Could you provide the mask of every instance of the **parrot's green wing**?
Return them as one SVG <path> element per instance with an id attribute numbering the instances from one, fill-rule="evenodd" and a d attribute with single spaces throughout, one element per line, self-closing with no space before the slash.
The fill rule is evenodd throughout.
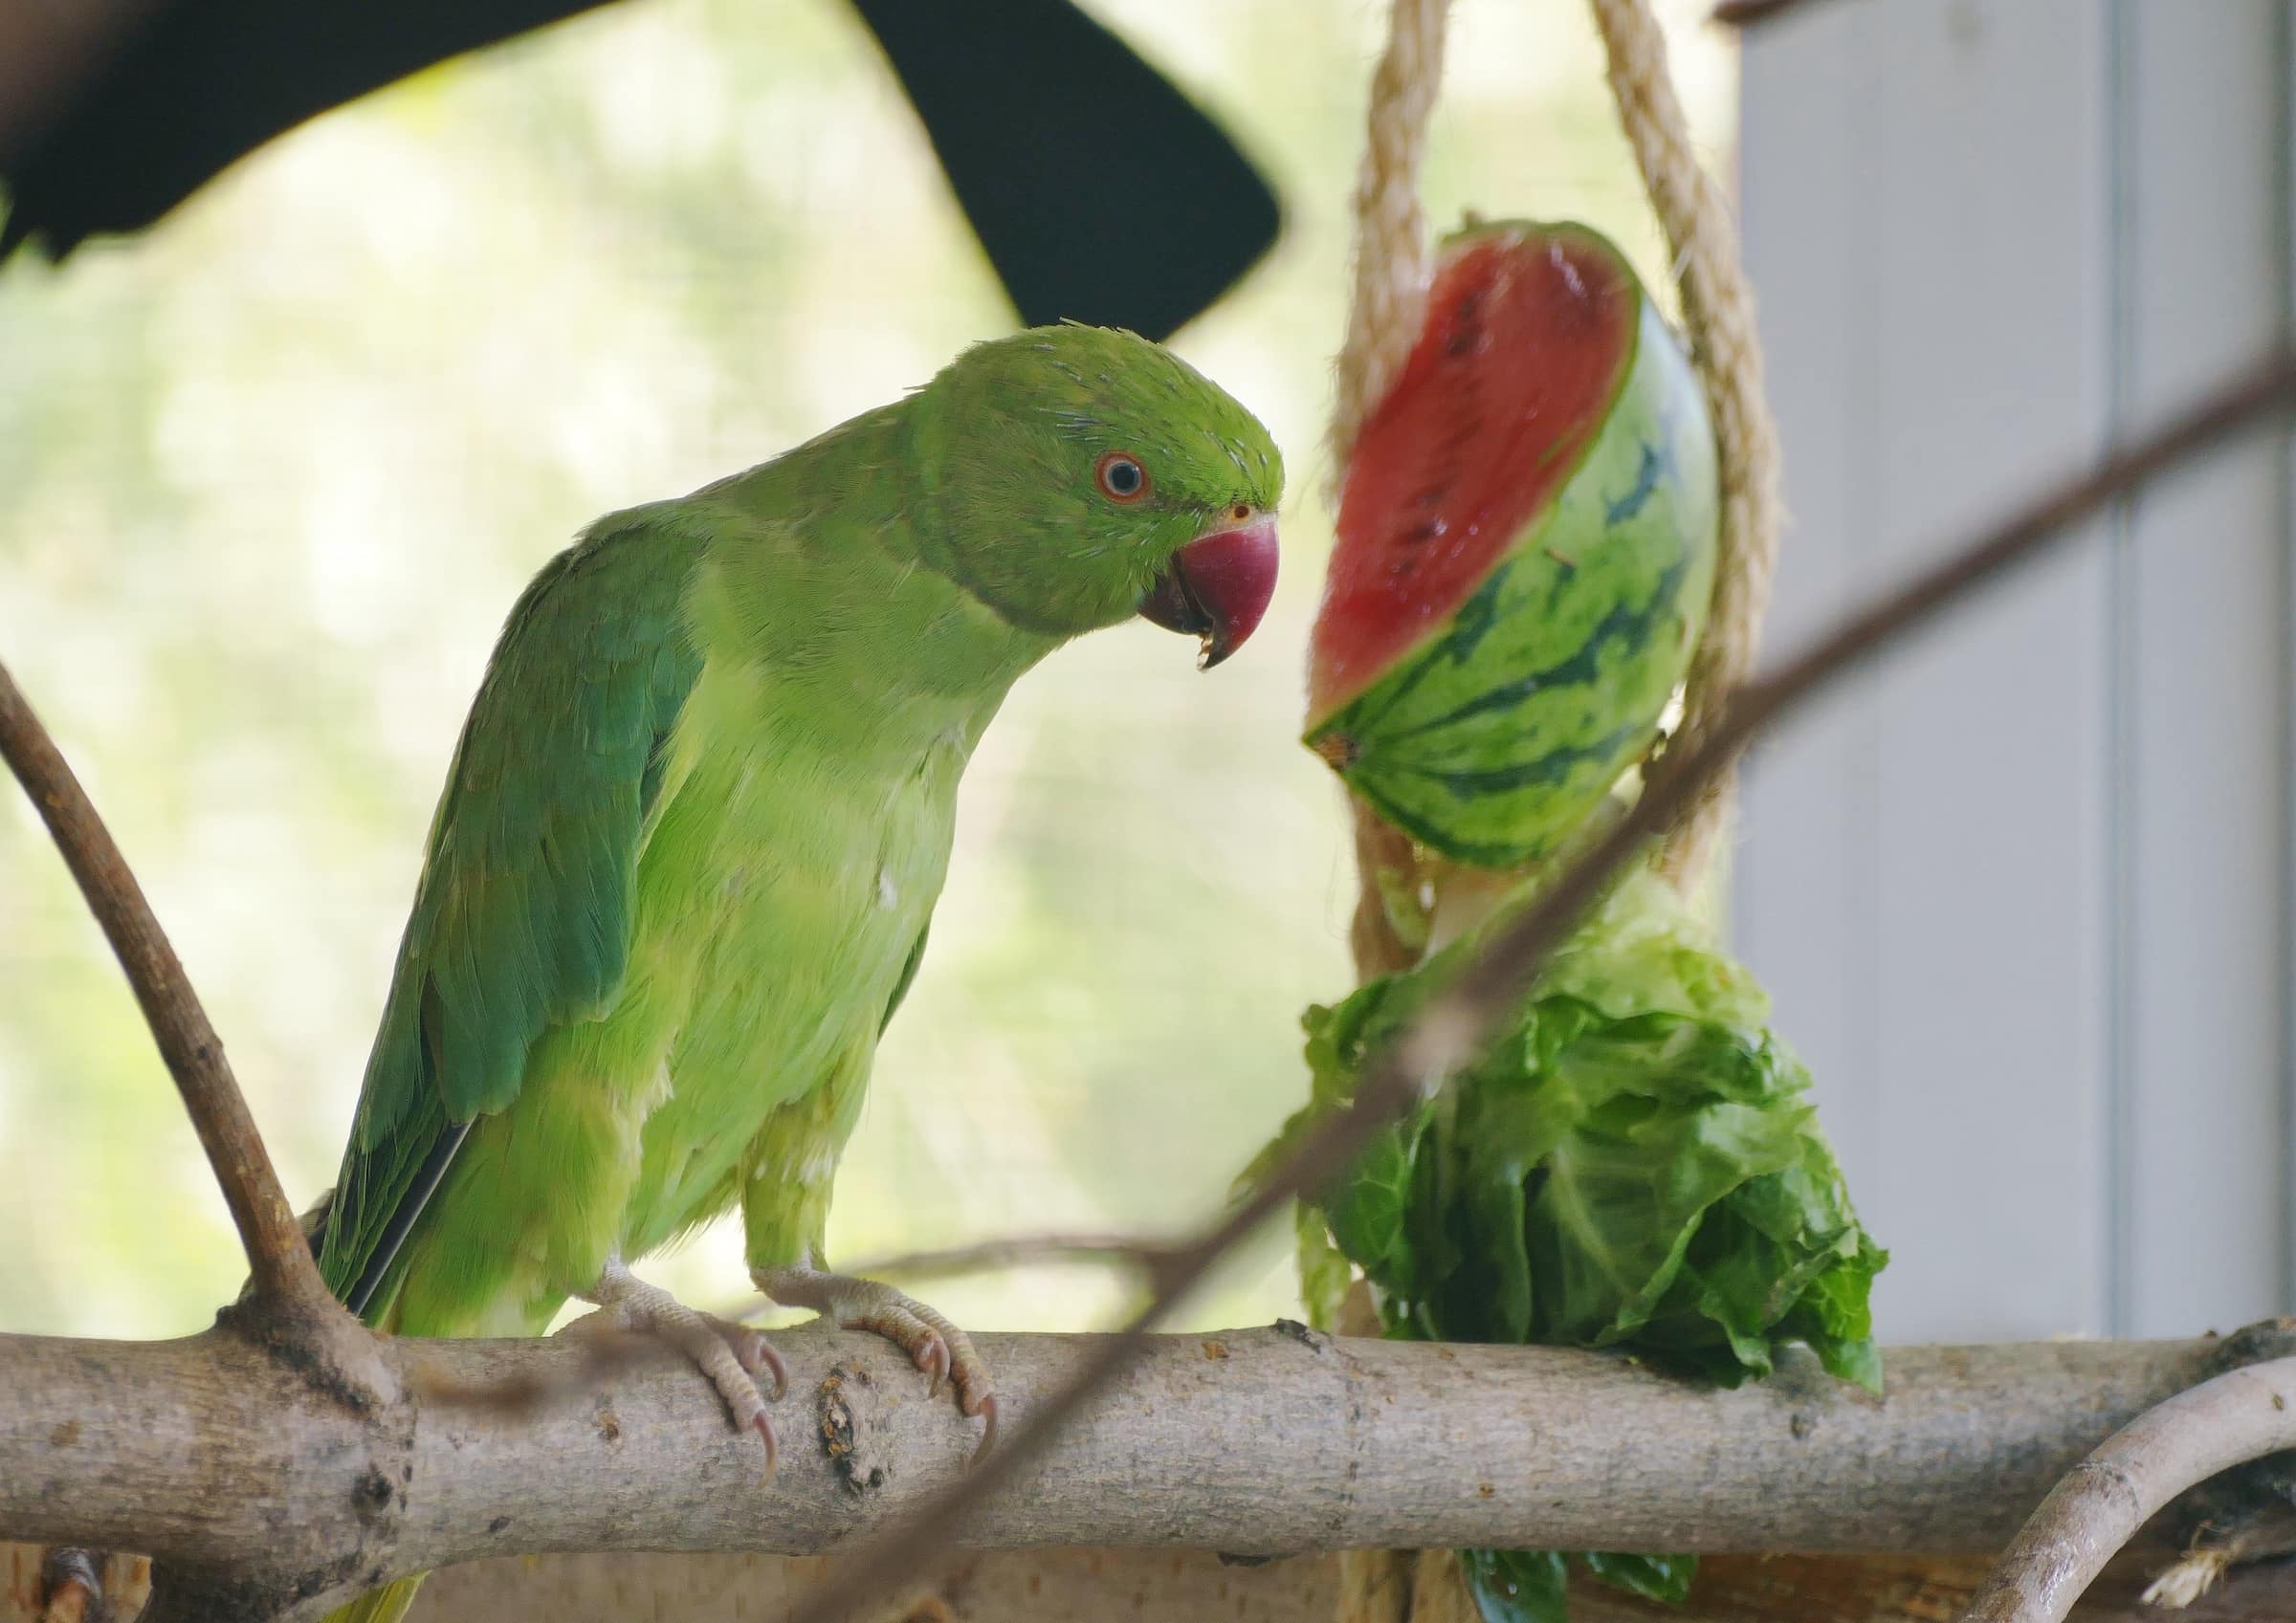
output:
<path id="1" fill-rule="evenodd" d="M 364 1314 L 378 1298 L 398 1251 L 474 1119 L 505 1108 L 519 1093 L 531 1046 L 547 1026 L 599 1016 L 620 986 L 629 949 L 634 869 L 661 782 L 667 738 L 701 664 L 685 632 L 681 603 L 702 542 L 659 508 L 598 530 L 545 566 L 514 608 L 468 719 L 430 836 L 428 852 L 320 1247 L 321 1273 L 349 1307 Z"/>
<path id="2" fill-rule="evenodd" d="M 906 959 L 880 1020 L 878 1031 L 881 1037 L 905 998 L 916 977 L 926 948 L 930 927 L 929 923 L 921 929 Z"/>

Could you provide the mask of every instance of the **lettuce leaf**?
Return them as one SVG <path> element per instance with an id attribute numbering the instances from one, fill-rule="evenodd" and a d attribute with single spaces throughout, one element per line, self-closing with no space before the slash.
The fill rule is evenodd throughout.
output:
<path id="1" fill-rule="evenodd" d="M 1727 1386 L 1772 1372 L 1779 1346 L 1805 1342 L 1831 1373 L 1878 1392 L 1882 1375 L 1868 1308 L 1871 1281 L 1888 1260 L 1858 1221 L 1835 1158 L 1815 1119 L 1806 1069 L 1768 1029 L 1768 1000 L 1750 974 L 1719 952 L 1665 881 L 1640 870 L 1619 884 L 1556 955 L 1500 1038 L 1440 1095 L 1387 1130 L 1302 1216 L 1302 1237 L 1315 1230 L 1316 1292 L 1328 1299 L 1343 1286 L 1339 1256 L 1363 1270 L 1392 1337 L 1625 1349 L 1652 1361 Z M 1444 985 L 1474 942 L 1470 936 L 1415 968 L 1304 1016 L 1313 1100 L 1259 1163 L 1264 1167 L 1310 1119 L 1347 1101 L 1365 1057 Z M 1464 1571 L 1490 1623 L 1556 1623 L 1566 1559 L 1558 1552 L 1466 1551 Z M 1693 1566 L 1689 1557 L 1596 1554 L 1580 1557 L 1594 1576 L 1659 1598 L 1680 1598 Z"/>

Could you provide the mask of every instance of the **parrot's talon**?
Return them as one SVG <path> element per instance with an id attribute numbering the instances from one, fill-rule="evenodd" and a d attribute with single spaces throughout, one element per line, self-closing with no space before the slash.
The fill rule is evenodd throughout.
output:
<path id="1" fill-rule="evenodd" d="M 789 1379 L 786 1364 L 769 1339 L 752 1327 L 708 1315 L 703 1315 L 732 1349 L 742 1369 L 754 1378 L 762 1372 L 770 1372 L 773 1378 L 772 1391 L 765 1394 L 768 1402 L 778 1401 L 785 1395 Z"/>
<path id="2" fill-rule="evenodd" d="M 773 1377 L 773 1387 L 767 1397 L 768 1402 L 778 1402 L 785 1396 L 789 1384 L 789 1372 L 785 1362 L 770 1342 L 760 1336 L 759 1345 L 762 1349 L 762 1367 L 770 1371 Z"/>
<path id="3" fill-rule="evenodd" d="M 807 1265 L 753 1268 L 752 1279 L 760 1290 L 780 1305 L 809 1309 L 846 1329 L 867 1330 L 889 1340 L 907 1353 L 915 1367 L 928 1376 L 928 1397 L 938 1397 L 944 1387 L 953 1388 L 961 1415 L 990 1416 L 985 1437 L 973 1458 L 980 1458 L 995 1432 L 994 1392 L 987 1368 L 964 1332 L 936 1310 L 881 1283 L 828 1273 Z"/>
<path id="4" fill-rule="evenodd" d="M 937 1398 L 949 1372 L 949 1356 L 946 1344 L 937 1333 L 919 1344 L 915 1358 L 916 1365 L 928 1375 L 928 1398 Z"/>
<path id="5" fill-rule="evenodd" d="M 967 1469 L 980 1465 L 988 1456 L 994 1445 L 998 1430 L 999 1407 L 997 1396 L 992 1391 L 979 1396 L 974 1406 L 984 1423 L 981 1438 L 967 1463 Z"/>
<path id="6" fill-rule="evenodd" d="M 560 1335 L 590 1335 L 619 1331 L 654 1335 L 684 1352 L 710 1381 L 730 1412 L 736 1428 L 756 1428 L 765 1444 L 768 1479 L 778 1463 L 778 1445 L 755 1374 L 762 1368 L 774 1372 L 776 1399 L 787 1389 L 786 1366 L 765 1338 L 754 1329 L 690 1307 L 661 1288 L 639 1280 L 617 1259 L 609 1261 L 584 1299 L 595 1303 L 599 1310 L 565 1325 Z"/>

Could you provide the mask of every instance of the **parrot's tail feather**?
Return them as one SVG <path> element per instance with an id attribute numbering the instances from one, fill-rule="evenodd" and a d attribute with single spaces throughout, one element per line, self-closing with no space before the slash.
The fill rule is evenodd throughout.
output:
<path id="1" fill-rule="evenodd" d="M 321 1623 L 400 1623 L 413 1605 L 416 1593 L 426 1575 L 418 1573 L 371 1591 L 326 1616 Z"/>

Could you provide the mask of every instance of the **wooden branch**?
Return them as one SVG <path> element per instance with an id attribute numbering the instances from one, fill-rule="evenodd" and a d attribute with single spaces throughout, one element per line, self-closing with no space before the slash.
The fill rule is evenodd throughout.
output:
<path id="1" fill-rule="evenodd" d="M 4 666 L 0 666 L 0 749 L 43 820 L 123 969 L 217 1179 L 241 1239 L 257 1295 L 320 1313 L 334 1306 L 217 1038 L 175 954 L 123 856 L 53 740 Z"/>
<path id="2" fill-rule="evenodd" d="M 1794 1356 L 1776 1380 L 1727 1392 L 1658 1375 L 1610 1356 L 1559 1350 L 1332 1339 L 1292 1327 L 1150 1339 L 1120 1382 L 1095 1394 L 1084 1423 L 1063 1430 L 1012 1491 L 969 1499 L 957 1537 L 973 1548 L 1094 1545 L 1203 1547 L 1259 1554 L 1359 1546 L 1474 1545 L 1809 1551 L 1998 1548 L 2056 1478 L 2116 1427 L 2188 1385 L 2204 1370 L 2211 1343 L 2058 1343 L 1901 1350 L 1889 1355 L 1889 1395 L 1879 1401 Z M 640 1342 L 605 1384 L 568 1378 L 585 1350 L 554 1342 L 385 1342 L 409 1400 L 374 1421 L 328 1400 L 245 1339 L 219 1332 L 157 1345 L 0 1337 L 0 1539 L 147 1553 L 204 1602 L 177 1614 L 308 1617 L 387 1577 L 487 1555 L 651 1549 L 813 1553 L 857 1549 L 965 1480 L 972 1433 L 881 1338 L 807 1327 L 780 1336 L 793 1382 L 779 1409 L 790 1443 L 773 1481 L 691 1366 L 665 1347 Z M 1039 1414 L 1112 1337 L 980 1336 L 1014 1419 Z M 518 1412 L 426 1395 L 505 1388 L 541 1394 Z"/>
<path id="3" fill-rule="evenodd" d="M 1711 22 L 1728 27 L 1746 28 L 1774 20 L 1785 13 L 1808 4 L 1808 0 L 1720 0 L 1710 16 Z"/>
<path id="4" fill-rule="evenodd" d="M 2296 1446 L 2296 1358 L 2285 1358 L 2222 1373 L 2160 1404 L 2125 1426 L 2058 1482 L 2017 1538 L 1965 1615 L 1965 1623 L 2060 1623 L 2090 1583 L 2131 1538 L 2175 1498 L 2221 1471 Z"/>
<path id="5" fill-rule="evenodd" d="M 1173 1247 L 1136 1236 L 1102 1233 L 1049 1232 L 991 1239 L 955 1246 L 891 1254 L 850 1265 L 852 1274 L 867 1279 L 946 1277 L 1044 1264 L 1091 1264 L 1136 1269 L 1153 1276 Z"/>

